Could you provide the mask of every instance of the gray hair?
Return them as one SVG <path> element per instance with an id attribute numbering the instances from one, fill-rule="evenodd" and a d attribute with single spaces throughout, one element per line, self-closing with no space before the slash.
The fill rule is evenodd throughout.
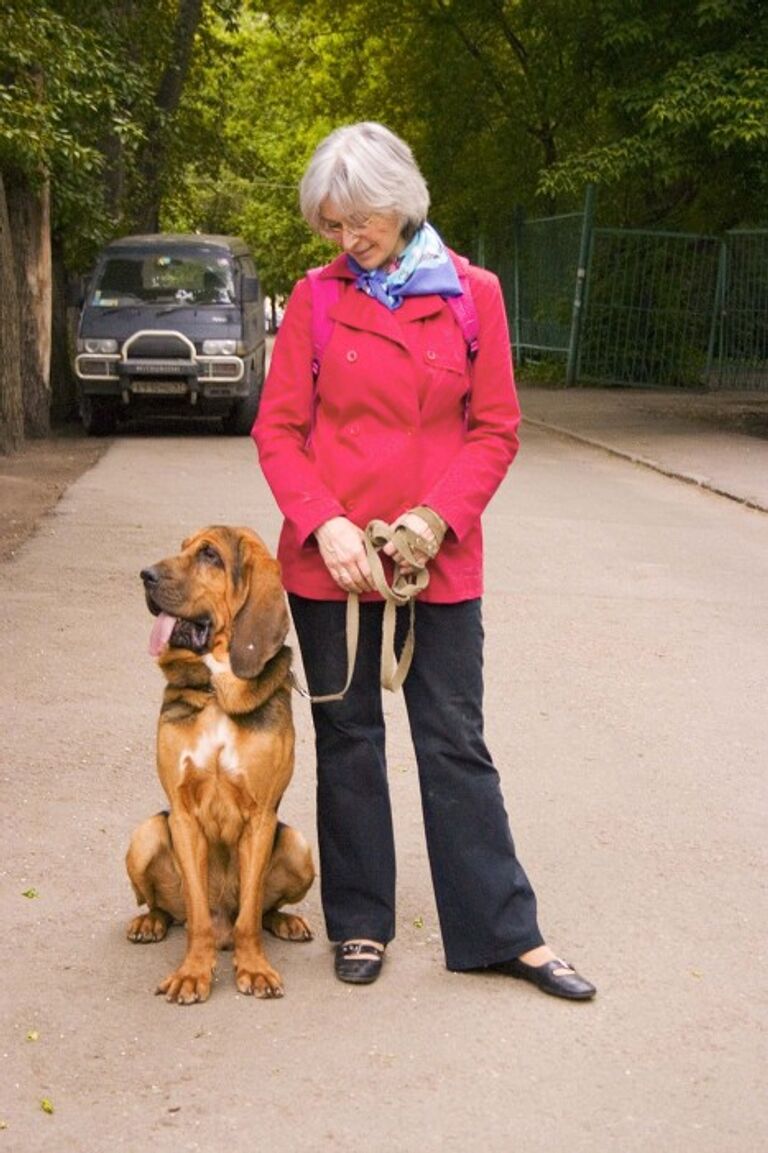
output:
<path id="1" fill-rule="evenodd" d="M 410 236 L 425 222 L 429 205 L 429 194 L 426 183 L 407 144 L 383 125 L 373 122 L 362 122 L 337 128 L 321 142 L 315 151 L 300 184 L 300 204 L 302 214 L 313 231 L 323 234 L 321 205 L 327 199 L 331 199 L 344 216 L 365 218 L 375 212 L 394 212 L 401 218 L 403 234 Z"/>

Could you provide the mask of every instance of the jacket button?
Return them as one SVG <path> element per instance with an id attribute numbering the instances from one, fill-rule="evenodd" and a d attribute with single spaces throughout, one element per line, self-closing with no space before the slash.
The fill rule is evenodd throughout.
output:
<path id="1" fill-rule="evenodd" d="M 431 349 L 426 352 L 427 359 L 434 361 L 437 355 L 434 350 Z"/>
<path id="2" fill-rule="evenodd" d="M 356 362 L 358 358 L 358 354 L 356 350 L 350 348 L 346 355 L 347 360 L 352 363 Z"/>

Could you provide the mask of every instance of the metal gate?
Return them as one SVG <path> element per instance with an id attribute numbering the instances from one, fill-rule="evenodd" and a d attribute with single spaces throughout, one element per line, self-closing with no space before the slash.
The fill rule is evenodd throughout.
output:
<path id="1" fill-rule="evenodd" d="M 768 230 L 730 232 L 723 237 L 665 231 L 595 228 L 593 220 L 594 192 L 588 188 L 583 212 L 531 220 L 516 215 L 512 284 L 504 287 L 512 302 L 514 343 L 518 363 L 545 360 L 561 361 L 566 384 L 589 383 L 675 387 L 768 389 Z"/>
<path id="2" fill-rule="evenodd" d="M 721 255 L 716 348 L 717 355 L 713 368 L 711 384 L 719 388 L 768 390 L 768 230 L 740 231 L 727 233 Z"/>

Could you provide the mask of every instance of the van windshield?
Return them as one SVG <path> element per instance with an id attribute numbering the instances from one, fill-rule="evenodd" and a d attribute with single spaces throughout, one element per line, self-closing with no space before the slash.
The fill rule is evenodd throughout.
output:
<path id="1" fill-rule="evenodd" d="M 235 305 L 234 269 L 231 258 L 226 253 L 209 251 L 188 253 L 180 252 L 121 252 L 109 255 L 98 271 L 92 286 L 90 302 L 95 307 L 113 308 L 125 305 L 142 305 L 169 304 L 194 306 L 201 305 Z"/>

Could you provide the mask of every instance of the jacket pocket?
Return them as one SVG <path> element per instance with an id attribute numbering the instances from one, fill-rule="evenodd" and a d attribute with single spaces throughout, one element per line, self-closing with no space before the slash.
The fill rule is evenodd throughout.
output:
<path id="1" fill-rule="evenodd" d="M 443 350 L 433 347 L 426 347 L 423 356 L 424 362 L 428 368 L 455 373 L 463 375 L 466 367 L 466 357 L 459 356 L 452 350 Z"/>

